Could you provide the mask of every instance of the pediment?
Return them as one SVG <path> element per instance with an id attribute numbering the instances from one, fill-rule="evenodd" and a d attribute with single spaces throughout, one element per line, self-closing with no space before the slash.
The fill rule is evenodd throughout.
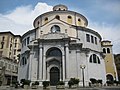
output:
<path id="1" fill-rule="evenodd" d="M 69 38 L 67 34 L 61 33 L 47 33 L 49 34 L 45 34 L 40 37 L 43 39 L 60 39 Z"/>

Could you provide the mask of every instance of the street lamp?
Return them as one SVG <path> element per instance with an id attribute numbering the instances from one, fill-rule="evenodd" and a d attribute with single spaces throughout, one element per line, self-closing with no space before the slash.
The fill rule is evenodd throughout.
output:
<path id="1" fill-rule="evenodd" d="M 83 87 L 85 87 L 84 76 L 84 70 L 86 66 L 84 65 L 80 65 L 81 70 L 82 68 L 82 73 L 83 83 Z"/>

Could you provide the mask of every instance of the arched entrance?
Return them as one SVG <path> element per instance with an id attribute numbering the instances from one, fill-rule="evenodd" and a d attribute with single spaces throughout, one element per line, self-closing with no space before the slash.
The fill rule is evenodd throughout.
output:
<path id="1" fill-rule="evenodd" d="M 109 74 L 105 77 L 107 77 L 107 81 L 113 81 L 113 76 Z"/>
<path id="2" fill-rule="evenodd" d="M 56 67 L 52 67 L 50 70 L 50 85 L 56 85 L 58 82 L 60 78 L 60 72 L 58 68 Z"/>

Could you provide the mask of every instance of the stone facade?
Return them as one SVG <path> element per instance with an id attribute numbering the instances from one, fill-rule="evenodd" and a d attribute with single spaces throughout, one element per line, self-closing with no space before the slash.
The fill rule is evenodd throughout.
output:
<path id="1" fill-rule="evenodd" d="M 55 5 L 57 6 L 53 7 L 53 11 L 48 12 L 43 14 L 39 16 L 35 19 L 33 24 L 35 28 L 34 29 L 27 32 L 22 36 L 22 45 L 20 62 L 19 71 L 19 78 L 18 76 L 19 81 L 22 79 L 28 79 L 32 81 L 37 81 L 41 82 L 40 85 L 44 80 L 50 81 L 50 85 L 55 85 L 57 82 L 61 80 L 67 83 L 70 78 L 75 78 L 73 77 L 80 79 L 80 85 L 82 85 L 82 80 L 83 82 L 82 76 L 83 78 L 82 70 L 79 65 L 84 65 L 85 67 L 84 71 L 85 83 L 86 87 L 90 81 L 89 78 L 102 79 L 103 81 L 103 85 L 106 81 L 106 76 L 105 65 L 102 53 L 101 41 L 101 37 L 100 34 L 95 31 L 88 28 L 87 29 L 88 22 L 86 18 L 82 15 L 76 12 L 68 10 L 67 6 L 61 5 Z"/>

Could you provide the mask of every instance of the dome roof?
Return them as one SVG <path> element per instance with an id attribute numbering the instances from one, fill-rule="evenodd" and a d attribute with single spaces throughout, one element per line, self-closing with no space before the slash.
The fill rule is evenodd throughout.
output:
<path id="1" fill-rule="evenodd" d="M 58 5 L 57 5 L 53 7 L 53 11 L 55 11 L 60 10 L 58 11 L 63 10 L 65 10 L 63 11 L 68 10 L 67 6 L 60 4 Z"/>

